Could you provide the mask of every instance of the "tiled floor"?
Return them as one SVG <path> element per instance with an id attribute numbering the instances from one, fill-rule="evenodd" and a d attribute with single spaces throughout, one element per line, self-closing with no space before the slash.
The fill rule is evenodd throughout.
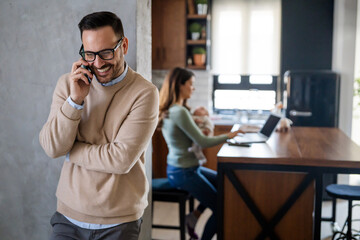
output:
<path id="1" fill-rule="evenodd" d="M 178 225 L 179 220 L 178 211 L 178 204 L 176 203 L 158 202 L 154 202 L 154 224 L 161 224 Z M 174 230 L 152 229 L 152 239 L 161 240 L 176 240 L 180 239 L 180 234 L 178 230 Z M 207 220 L 211 214 L 210 210 L 206 209 L 204 213 L 201 216 L 196 226 L 196 233 L 202 233 Z M 196 201 L 195 206 L 199 205 Z M 187 235 L 186 239 L 189 239 L 189 236 Z M 216 236 L 212 239 L 216 240 Z"/>
<path id="2" fill-rule="evenodd" d="M 154 223 L 159 224 L 163 223 L 178 225 L 178 205 L 174 203 L 155 202 L 154 205 Z M 152 238 L 158 240 L 176 240 L 180 239 L 179 231 L 175 230 L 152 229 Z M 347 216 L 347 201 L 339 200 L 338 202 L 336 219 L 341 228 Z M 205 224 L 207 220 L 211 214 L 210 210 L 206 210 L 201 216 L 196 227 L 196 233 L 202 233 Z M 331 224 L 328 222 L 322 222 L 322 226 L 321 237 L 324 240 L 330 240 L 332 235 Z M 331 215 L 331 201 L 323 203 L 323 216 L 326 217 Z M 360 207 L 353 208 L 353 219 L 360 218 Z M 355 229 L 360 229 L 360 223 L 355 221 L 354 226 Z M 216 240 L 216 236 L 212 239 Z M 189 239 L 188 235 L 186 239 Z"/>

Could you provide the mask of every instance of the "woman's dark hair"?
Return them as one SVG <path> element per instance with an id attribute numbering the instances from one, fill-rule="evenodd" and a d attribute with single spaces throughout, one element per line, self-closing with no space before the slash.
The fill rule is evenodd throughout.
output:
<path id="1" fill-rule="evenodd" d="M 174 103 L 178 101 L 180 94 L 180 86 L 185 84 L 186 81 L 190 80 L 190 78 L 194 76 L 194 73 L 185 69 L 177 67 L 171 70 L 167 75 L 162 86 L 160 91 L 159 122 L 158 127 L 161 127 L 163 119 L 167 116 L 168 110 Z M 190 111 L 190 107 L 187 104 L 187 100 L 185 99 L 182 105 Z"/>
<path id="2" fill-rule="evenodd" d="M 78 25 L 79 29 L 80 29 L 81 37 L 82 39 L 82 34 L 84 30 L 93 30 L 106 26 L 111 26 L 116 35 L 119 39 L 123 37 L 124 36 L 124 32 L 122 23 L 119 17 L 117 17 L 114 13 L 110 12 L 102 11 L 104 12 L 96 12 L 89 14 L 82 18 Z"/>

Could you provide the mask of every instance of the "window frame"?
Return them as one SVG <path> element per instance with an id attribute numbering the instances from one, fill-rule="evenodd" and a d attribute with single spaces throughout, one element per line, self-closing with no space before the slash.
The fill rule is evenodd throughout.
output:
<path id="1" fill-rule="evenodd" d="M 281 85 L 279 83 L 280 79 L 281 78 L 277 75 L 273 75 L 269 74 L 272 78 L 272 83 L 270 84 L 254 84 L 250 83 L 250 76 L 252 75 L 243 75 L 239 74 L 241 79 L 240 83 L 235 84 L 219 83 L 219 76 L 223 74 L 215 74 L 217 75 L 213 75 L 213 79 L 212 100 L 212 108 L 213 112 L 218 114 L 222 112 L 234 113 L 238 110 L 246 110 L 244 109 L 216 109 L 215 106 L 215 91 L 218 90 L 252 90 L 271 91 L 275 91 L 275 103 L 279 102 L 281 98 L 281 91 L 277 88 Z M 254 76 L 260 74 L 251 74 Z M 268 111 L 266 110 L 261 110 L 264 111 Z M 257 111 L 255 108 L 254 110 Z"/>

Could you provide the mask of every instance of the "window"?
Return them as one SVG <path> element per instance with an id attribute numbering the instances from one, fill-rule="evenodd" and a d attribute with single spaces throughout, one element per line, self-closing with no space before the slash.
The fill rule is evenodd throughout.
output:
<path id="1" fill-rule="evenodd" d="M 233 75 L 214 75 L 213 80 L 213 110 L 218 113 L 220 112 L 229 110 L 234 111 L 238 109 L 245 110 L 271 110 L 276 103 L 276 93 L 278 78 L 277 76 L 265 75 L 253 75 L 249 76 L 243 75 L 237 78 Z M 234 81 L 235 79 L 239 79 L 239 81 Z"/>
<path id="2" fill-rule="evenodd" d="M 212 60 L 214 72 L 220 74 L 239 74 L 243 75 L 258 74 L 262 74 L 279 75 L 280 65 L 280 56 L 281 0 L 213 0 L 212 23 L 213 23 L 212 36 Z"/>
<path id="3" fill-rule="evenodd" d="M 229 109 L 264 110 L 269 110 L 274 107 L 277 100 L 277 84 L 280 68 L 280 40 L 281 18 L 281 0 L 213 0 L 212 21 L 213 26 L 212 33 L 212 59 L 214 76 L 213 93 L 213 102 L 214 110 Z"/>

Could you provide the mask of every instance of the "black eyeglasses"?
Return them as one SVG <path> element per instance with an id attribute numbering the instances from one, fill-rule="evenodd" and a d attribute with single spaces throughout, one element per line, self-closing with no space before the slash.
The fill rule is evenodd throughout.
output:
<path id="1" fill-rule="evenodd" d="M 113 49 L 105 49 L 98 52 L 86 51 L 85 52 L 82 45 L 79 51 L 79 53 L 84 60 L 88 62 L 92 62 L 95 61 L 97 54 L 101 59 L 106 60 L 110 60 L 114 58 L 114 53 L 119 47 L 124 37 L 122 37 Z"/>

